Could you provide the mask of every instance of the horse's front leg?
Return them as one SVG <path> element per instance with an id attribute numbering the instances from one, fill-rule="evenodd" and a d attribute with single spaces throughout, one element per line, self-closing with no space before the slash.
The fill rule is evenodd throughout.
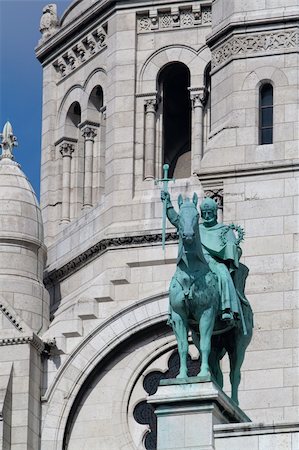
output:
<path id="1" fill-rule="evenodd" d="M 213 308 L 209 308 L 204 311 L 201 316 L 199 321 L 200 343 L 201 363 L 201 367 L 198 376 L 202 377 L 211 376 L 209 365 L 209 357 L 211 349 L 211 338 L 214 326 L 215 318 L 215 312 Z"/>
<path id="2" fill-rule="evenodd" d="M 177 342 L 180 361 L 180 370 L 177 378 L 187 378 L 187 365 L 188 343 L 188 330 L 187 319 L 182 317 L 178 314 L 172 310 L 172 322 L 173 330 L 175 334 Z"/>

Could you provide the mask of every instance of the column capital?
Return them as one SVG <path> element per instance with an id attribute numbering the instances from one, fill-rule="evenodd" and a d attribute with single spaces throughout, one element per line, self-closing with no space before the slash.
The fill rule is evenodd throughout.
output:
<path id="1" fill-rule="evenodd" d="M 200 107 L 202 107 L 201 108 L 205 106 L 207 100 L 208 92 L 206 88 L 204 87 L 198 87 L 194 88 L 190 87 L 191 88 L 188 88 L 190 93 L 190 97 L 192 105 L 193 108 Z"/>
<path id="2" fill-rule="evenodd" d="M 83 138 L 84 136 L 85 141 L 92 141 L 93 143 L 95 136 L 96 138 L 97 132 L 95 128 L 88 125 L 86 125 L 81 129 L 82 133 Z"/>
<path id="3" fill-rule="evenodd" d="M 157 98 L 155 97 L 151 98 L 149 98 L 145 99 L 144 103 L 145 107 L 145 112 L 148 113 L 155 113 L 157 108 Z"/>
<path id="4" fill-rule="evenodd" d="M 64 157 L 71 157 L 73 152 L 74 152 L 75 148 L 74 143 L 66 141 L 63 141 L 60 145 L 60 152 L 63 158 Z"/>

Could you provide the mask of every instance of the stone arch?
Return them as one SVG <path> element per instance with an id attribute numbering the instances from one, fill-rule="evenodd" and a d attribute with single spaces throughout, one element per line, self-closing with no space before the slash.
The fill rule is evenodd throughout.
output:
<path id="1" fill-rule="evenodd" d="M 57 131 L 58 134 L 57 139 L 64 136 L 65 129 L 65 125 L 68 112 L 70 108 L 73 103 L 78 102 L 80 106 L 81 110 L 81 115 L 86 107 L 87 102 L 86 95 L 81 85 L 75 85 L 68 90 L 63 99 L 58 110 Z M 82 115 L 81 118 L 82 121 Z"/>
<path id="2" fill-rule="evenodd" d="M 86 94 L 87 99 L 86 108 L 83 110 L 82 121 L 99 121 L 94 118 L 94 113 L 97 108 L 93 108 L 90 99 L 94 91 L 99 86 L 102 91 L 102 106 L 106 105 L 105 104 L 106 82 L 107 77 L 105 69 L 101 68 L 94 70 L 87 78 L 83 86 L 83 88 Z"/>
<path id="3" fill-rule="evenodd" d="M 289 83 L 287 77 L 282 70 L 279 69 L 272 66 L 265 66 L 256 69 L 246 76 L 243 82 L 242 86 L 242 90 L 249 90 L 258 89 L 262 82 L 266 82 L 272 83 L 274 87 L 278 87 L 287 86 Z"/>
<path id="4" fill-rule="evenodd" d="M 205 66 L 210 60 L 210 51 L 206 45 L 202 46 L 197 50 L 189 46 L 183 44 L 177 45 L 164 46 L 152 54 L 144 63 L 139 72 L 138 79 L 138 93 L 152 92 L 156 92 L 156 81 L 158 74 L 165 65 L 174 62 L 180 62 L 184 64 L 189 68 L 191 75 L 191 85 L 202 85 L 203 81 L 202 76 Z"/>
<path id="5" fill-rule="evenodd" d="M 49 449 L 61 450 L 62 446 L 65 427 L 73 404 L 81 388 L 88 377 L 97 366 L 123 342 L 136 333 L 146 329 L 152 326 L 166 321 L 168 313 L 168 305 L 167 292 L 163 294 L 143 300 L 128 307 L 118 313 L 96 328 L 80 343 L 61 367 L 43 399 L 45 406 L 45 418 L 42 433 L 42 442 Z"/>

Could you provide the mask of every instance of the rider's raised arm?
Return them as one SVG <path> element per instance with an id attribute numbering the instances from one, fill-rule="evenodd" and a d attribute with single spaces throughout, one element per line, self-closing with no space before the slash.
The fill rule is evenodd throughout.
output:
<path id="1" fill-rule="evenodd" d="M 173 225 L 177 228 L 178 228 L 178 224 L 179 216 L 175 210 L 172 204 L 169 193 L 167 192 L 162 191 L 161 193 L 161 197 L 162 201 L 166 201 L 166 214 L 168 219 L 171 223 Z"/>

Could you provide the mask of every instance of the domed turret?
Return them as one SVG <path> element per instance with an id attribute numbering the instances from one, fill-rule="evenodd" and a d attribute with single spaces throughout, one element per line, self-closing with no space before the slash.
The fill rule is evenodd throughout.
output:
<path id="1" fill-rule="evenodd" d="M 48 294 L 43 285 L 43 273 L 46 257 L 46 249 L 43 243 L 43 227 L 40 208 L 32 187 L 19 165 L 13 159 L 13 148 L 16 144 L 16 139 L 13 134 L 11 125 L 7 121 L 2 134 L 2 154 L 0 158 L 0 294 L 32 330 L 36 332 L 42 332 L 48 324 L 49 310 Z"/>

